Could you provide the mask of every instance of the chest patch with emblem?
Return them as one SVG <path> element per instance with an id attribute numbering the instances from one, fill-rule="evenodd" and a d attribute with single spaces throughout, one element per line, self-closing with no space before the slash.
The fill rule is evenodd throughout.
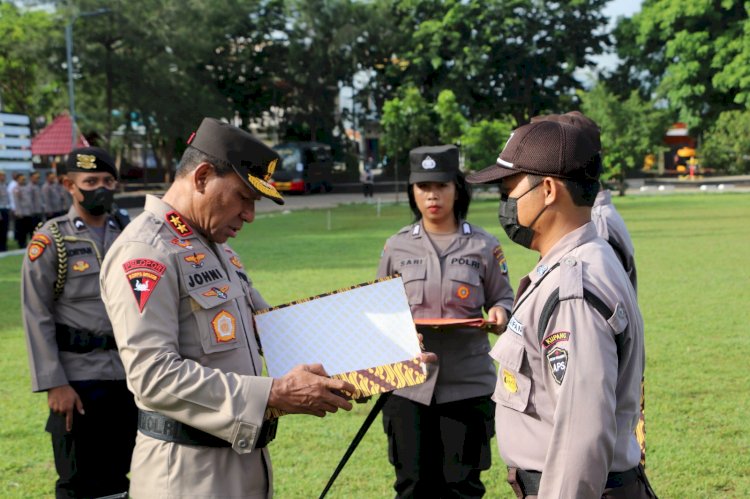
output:
<path id="1" fill-rule="evenodd" d="M 227 294 L 228 289 L 229 291 L 229 286 L 223 286 L 220 288 L 216 287 L 212 287 L 209 291 L 203 292 L 202 295 L 208 297 L 217 297 L 221 299 L 226 299 L 228 295 Z"/>
<path id="2" fill-rule="evenodd" d="M 198 253 L 196 252 L 191 255 L 184 257 L 184 260 L 192 265 L 193 268 L 203 268 L 203 261 L 206 256 L 204 253 Z"/>
<path id="3" fill-rule="evenodd" d="M 72 269 L 78 272 L 83 272 L 89 268 L 90 268 L 90 264 L 87 262 L 83 260 L 79 260 L 72 265 Z"/>
<path id="4" fill-rule="evenodd" d="M 177 238 L 176 237 L 171 240 L 171 243 L 185 249 L 193 249 L 193 247 L 188 240 Z"/>
<path id="5" fill-rule="evenodd" d="M 211 324 L 213 330 L 217 341 L 220 342 L 228 342 L 236 339 L 236 320 L 234 316 L 226 310 L 222 310 L 212 319 Z"/>
<path id="6" fill-rule="evenodd" d="M 460 286 L 459 286 L 456 293 L 458 298 L 463 299 L 461 300 L 468 298 L 470 294 L 470 290 L 467 286 L 463 285 L 462 285 Z"/>
<path id="7" fill-rule="evenodd" d="M 166 265 L 154 260 L 140 258 L 127 261 L 123 265 L 124 270 L 140 312 L 142 313 L 153 291 L 166 270 Z"/>
<path id="8" fill-rule="evenodd" d="M 502 378 L 503 384 L 507 391 L 511 393 L 516 393 L 518 389 L 515 375 L 507 369 L 503 368 L 502 371 Z"/>
<path id="9" fill-rule="evenodd" d="M 568 351 L 556 346 L 546 354 L 546 357 L 553 377 L 558 385 L 562 384 L 568 365 Z"/>

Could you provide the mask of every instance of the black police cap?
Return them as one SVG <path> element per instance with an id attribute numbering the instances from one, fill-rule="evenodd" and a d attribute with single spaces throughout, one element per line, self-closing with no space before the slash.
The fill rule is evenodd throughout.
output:
<path id="1" fill-rule="evenodd" d="M 443 145 L 439 146 L 425 146 L 416 148 L 411 150 L 409 155 L 410 161 L 410 171 L 409 184 L 424 182 L 450 182 L 454 181 L 459 170 L 459 155 L 458 148 L 454 145 Z"/>
<path id="2" fill-rule="evenodd" d="M 213 118 L 204 118 L 200 126 L 188 141 L 188 145 L 232 167 L 235 171 L 246 184 L 260 195 L 268 198 L 279 204 L 284 204 L 284 200 L 277 190 L 271 185 L 270 181 L 279 160 L 278 154 L 272 149 L 246 131 L 232 125 Z"/>
<path id="3" fill-rule="evenodd" d="M 65 169 L 65 173 L 76 172 L 88 173 L 95 172 L 99 173 L 104 172 L 112 174 L 116 178 L 118 177 L 114 159 L 111 155 L 104 150 L 98 147 L 86 147 L 75 149 L 70 153 L 66 162 Z"/>

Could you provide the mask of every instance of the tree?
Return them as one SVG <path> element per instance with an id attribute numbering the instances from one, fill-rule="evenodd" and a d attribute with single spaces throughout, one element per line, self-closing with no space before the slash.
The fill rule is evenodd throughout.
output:
<path id="1" fill-rule="evenodd" d="M 385 103 L 381 122 L 383 129 L 381 140 L 384 149 L 391 159 L 388 166 L 408 165 L 408 150 L 424 145 L 431 145 L 437 143 L 437 131 L 435 125 L 436 121 L 432 105 L 428 103 L 416 88 L 412 86 L 404 86 L 400 91 L 401 97 L 395 97 Z"/>
<path id="2" fill-rule="evenodd" d="M 471 126 L 461 138 L 461 142 L 464 155 L 464 163 L 467 170 L 479 170 L 495 163 L 498 156 L 513 129 L 512 122 L 510 118 L 505 121 L 493 120 L 481 120 Z"/>
<path id="3" fill-rule="evenodd" d="M 643 86 L 655 90 L 658 97 L 666 98 L 671 108 L 677 110 L 680 120 L 699 133 L 709 128 L 723 111 L 744 108 L 750 99 L 747 84 L 750 79 L 750 29 L 747 4 L 738 0 L 708 0 L 701 2 L 686 2 L 679 0 L 645 0 L 641 11 L 630 20 L 621 20 L 616 31 L 618 53 L 623 62 L 621 68 L 615 76 L 620 95 L 625 96 L 630 90 Z"/>
<path id="4" fill-rule="evenodd" d="M 628 173 L 641 166 L 646 155 L 658 149 L 661 138 L 670 121 L 670 115 L 666 110 L 657 108 L 653 102 L 642 99 L 636 90 L 625 99 L 621 99 L 607 89 L 605 84 L 600 82 L 589 91 L 580 93 L 584 114 L 596 122 L 601 129 L 602 158 L 604 169 L 603 179 L 616 179 L 620 187 L 620 195 L 624 195 L 626 186 L 625 180 Z"/>
<path id="5" fill-rule="evenodd" d="M 436 103 L 434 107 L 438 120 L 438 137 L 441 144 L 452 144 L 460 141 L 462 136 L 468 125 L 468 122 L 461 112 L 454 93 L 450 90 L 442 90 L 439 95 Z"/>
<path id="6" fill-rule="evenodd" d="M 25 114 L 35 117 L 44 116 L 51 118 L 51 110 L 64 104 L 65 100 L 59 83 L 49 71 L 50 64 L 60 63 L 51 49 L 62 42 L 62 33 L 55 32 L 52 16 L 43 10 L 26 10 L 17 6 L 12 2 L 0 1 L 0 101 L 5 112 Z"/>
<path id="7" fill-rule="evenodd" d="M 750 111 L 741 111 L 734 110 L 722 112 L 713 126 L 704 134 L 705 138 L 702 150 L 702 163 L 706 166 L 717 168 L 731 174 L 746 174 L 750 173 L 750 131 Z"/>

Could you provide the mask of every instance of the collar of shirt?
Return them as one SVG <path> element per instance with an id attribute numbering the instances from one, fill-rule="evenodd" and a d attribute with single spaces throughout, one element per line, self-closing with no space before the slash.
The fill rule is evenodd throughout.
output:
<path id="1" fill-rule="evenodd" d="M 459 220 L 458 225 L 457 236 L 466 238 L 472 236 L 473 230 L 470 224 L 464 220 Z M 421 218 L 417 223 L 413 225 L 411 229 L 411 233 L 413 238 L 421 238 L 425 231 L 423 224 L 423 220 Z"/>
<path id="2" fill-rule="evenodd" d="M 528 274 L 532 284 L 536 283 L 558 262 L 567 254 L 576 248 L 598 237 L 595 226 L 593 222 L 589 222 L 567 234 L 563 237 L 553 246 L 548 254 L 538 262 L 533 271 Z"/>
<path id="3" fill-rule="evenodd" d="M 600 189 L 597 195 L 593 206 L 594 208 L 610 204 L 612 204 L 611 197 L 611 191 L 604 189 Z"/>

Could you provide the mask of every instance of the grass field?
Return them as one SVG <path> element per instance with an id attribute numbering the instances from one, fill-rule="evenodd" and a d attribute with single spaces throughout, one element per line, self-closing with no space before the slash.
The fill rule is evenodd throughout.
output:
<path id="1" fill-rule="evenodd" d="M 647 365 L 646 369 L 648 472 L 653 486 L 662 498 L 750 497 L 750 433 L 747 422 L 750 407 L 750 194 L 698 194 L 657 197 L 635 196 L 614 200 L 630 229 L 636 247 L 639 282 L 639 298 L 646 325 Z M 234 243 L 257 286 L 272 305 L 373 279 L 384 239 L 410 221 L 407 205 L 384 206 L 380 218 L 372 205 L 352 205 L 331 210 L 331 231 L 327 230 L 326 210 L 260 216 Z M 0 258 L 0 338 L 3 342 L 0 351 L 0 497 L 52 497 L 54 470 L 48 436 L 43 430 L 47 411 L 45 395 L 31 393 L 19 307 L 19 271 L 22 257 Z M 317 497 L 372 403 L 322 419 L 288 415 L 281 420 L 278 438 L 271 444 L 276 494 L 279 499 Z M 379 420 L 370 430 L 328 497 L 345 498 L 392 497 L 393 472 L 387 461 L 385 437 Z M 475 201 L 469 219 L 497 235 L 504 244 L 514 285 L 534 264 L 537 255 L 509 242 L 497 223 L 497 201 Z M 504 466 L 495 453 L 492 469 L 483 475 L 489 497 L 514 497 L 504 480 Z"/>

